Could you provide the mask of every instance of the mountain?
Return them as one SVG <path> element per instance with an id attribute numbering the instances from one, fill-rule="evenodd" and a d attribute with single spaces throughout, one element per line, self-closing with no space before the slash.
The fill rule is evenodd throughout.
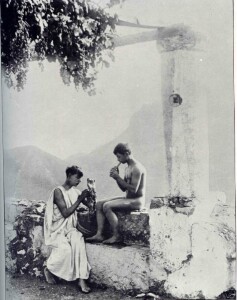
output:
<path id="1" fill-rule="evenodd" d="M 122 193 L 117 186 L 113 179 L 109 177 L 109 170 L 118 163 L 116 158 L 113 153 L 114 147 L 120 142 L 127 142 L 131 147 L 133 156 L 144 165 L 147 171 L 147 192 L 146 197 L 148 200 L 153 196 L 157 195 L 161 196 L 166 194 L 167 189 L 166 180 L 166 165 L 163 126 L 161 112 L 156 104 L 142 106 L 142 109 L 133 116 L 127 129 L 123 133 L 107 144 L 86 155 L 73 155 L 66 160 L 71 164 L 75 164 L 81 166 L 86 177 L 90 177 L 95 179 L 97 184 L 97 193 L 99 199 L 114 196 L 121 195 Z M 124 166 L 119 166 L 121 174 L 123 174 Z M 121 117 L 121 122 L 123 121 Z"/>
<path id="2" fill-rule="evenodd" d="M 74 164 L 82 167 L 84 173 L 84 177 L 79 187 L 81 190 L 86 188 L 86 177 L 96 179 L 98 199 L 121 195 L 122 193 L 112 178 L 109 177 L 109 170 L 118 163 L 112 151 L 118 142 L 127 142 L 130 144 L 134 157 L 144 165 L 147 171 L 147 191 L 146 198 L 148 203 L 151 197 L 167 195 L 167 176 L 164 137 L 163 120 L 162 112 L 157 104 L 150 104 L 142 107 L 131 119 L 129 126 L 122 134 L 115 138 L 110 142 L 85 155 L 79 153 L 72 156 L 65 160 L 62 160 L 35 147 L 31 146 L 20 147 L 9 150 L 4 153 L 4 177 L 5 197 L 37 199 L 35 200 L 47 199 L 49 192 L 56 186 L 62 183 L 65 178 L 65 170 L 68 165 Z M 209 125 L 210 170 L 210 189 L 213 191 L 222 191 L 226 193 L 227 197 L 227 203 L 234 203 L 234 194 L 233 155 L 228 149 L 223 141 L 224 134 L 220 135 L 220 128 L 224 126 L 222 122 L 219 126 L 215 123 Z M 119 165 L 120 173 L 123 177 L 124 166 Z"/>
<path id="3" fill-rule="evenodd" d="M 130 145 L 135 158 L 139 160 L 145 167 L 147 171 L 147 191 L 146 198 L 147 204 L 152 197 L 167 195 L 168 188 L 167 183 L 166 158 L 165 153 L 163 115 L 160 107 L 156 104 L 150 104 L 144 106 L 133 116 L 127 129 L 119 136 L 110 142 L 97 149 L 89 154 L 81 156 L 80 154 L 71 156 L 67 160 L 69 163 L 81 166 L 86 177 L 90 177 L 95 179 L 97 183 L 97 193 L 99 199 L 114 196 L 122 194 L 113 179 L 109 177 L 109 170 L 118 163 L 112 151 L 118 142 L 128 142 Z M 225 193 L 227 197 L 227 203 L 233 204 L 235 200 L 234 166 L 233 164 L 234 156 L 232 152 L 234 148 L 225 146 L 232 140 L 225 138 L 227 134 L 219 134 L 223 131 L 229 134 L 230 130 L 223 120 L 218 118 L 218 122 L 212 120 L 214 117 L 210 114 L 209 127 L 209 139 L 210 191 L 221 191 Z M 120 166 L 121 174 L 123 173 L 123 166 Z M 121 123 L 123 121 L 121 116 Z"/>
<path id="4" fill-rule="evenodd" d="M 4 190 L 6 198 L 24 198 L 40 200 L 46 200 L 51 190 L 56 186 L 62 183 L 65 179 L 65 170 L 68 163 L 33 146 L 24 146 L 4 151 Z"/>

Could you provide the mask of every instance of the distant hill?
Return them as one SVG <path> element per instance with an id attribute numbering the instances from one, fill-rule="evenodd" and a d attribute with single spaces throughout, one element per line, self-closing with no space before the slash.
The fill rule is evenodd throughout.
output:
<path id="1" fill-rule="evenodd" d="M 147 199 L 149 199 L 153 196 L 158 195 L 165 195 L 167 190 L 166 181 L 166 164 L 164 142 L 163 126 L 161 114 L 156 104 L 143 106 L 142 109 L 133 116 L 127 129 L 119 136 L 112 141 L 87 155 L 81 156 L 81 154 L 72 156 L 67 159 L 68 163 L 80 165 L 84 171 L 85 176 L 94 178 L 97 183 L 97 191 L 99 199 L 106 197 L 114 196 L 122 194 L 113 179 L 109 177 L 109 171 L 113 166 L 117 165 L 117 160 L 112 151 L 118 142 L 128 142 L 131 147 L 134 157 L 140 161 L 144 165 L 147 170 L 148 177 L 147 184 Z M 120 165 L 121 174 L 123 174 L 124 167 Z M 121 122 L 123 121 L 121 117 Z"/>
<path id="2" fill-rule="evenodd" d="M 65 170 L 68 165 L 74 164 L 82 167 L 84 173 L 84 177 L 79 188 L 82 190 L 86 187 L 86 178 L 90 177 L 95 179 L 97 184 L 97 191 L 98 199 L 120 195 L 122 194 L 113 179 L 109 177 L 109 171 L 113 166 L 117 165 L 117 160 L 113 153 L 114 146 L 120 142 L 128 142 L 134 155 L 146 168 L 148 177 L 147 184 L 147 191 L 146 198 L 148 203 L 152 196 L 158 196 L 167 195 L 166 163 L 162 112 L 157 104 L 150 104 L 144 106 L 133 116 L 127 129 L 120 135 L 110 142 L 85 155 L 79 153 L 72 156 L 65 160 L 62 160 L 35 147 L 31 146 L 20 147 L 9 150 L 4 153 L 4 176 L 5 196 L 14 198 L 46 199 L 51 189 L 63 182 L 65 178 Z M 219 142 L 219 128 L 216 124 L 210 126 L 209 131 L 210 136 L 209 140 L 210 154 L 210 189 L 213 191 L 222 191 L 226 193 L 228 203 L 233 203 L 234 199 L 234 188 L 233 163 L 230 155 L 225 155 L 226 149 L 225 144 Z M 120 173 L 123 177 L 124 166 L 120 166 Z M 122 116 L 120 121 L 123 122 Z"/>
<path id="3" fill-rule="evenodd" d="M 116 158 L 113 154 L 113 149 L 118 142 L 128 142 L 131 146 L 134 157 L 138 159 L 146 167 L 148 176 L 147 185 L 147 203 L 154 196 L 158 196 L 167 195 L 167 178 L 164 136 L 163 119 L 162 112 L 157 104 L 150 104 L 142 107 L 132 118 L 128 127 L 124 132 L 109 143 L 99 148 L 87 155 L 76 154 L 66 159 L 70 163 L 77 164 L 82 167 L 86 176 L 96 179 L 99 199 L 113 195 L 120 195 L 120 191 L 113 179 L 109 178 L 109 169 L 117 164 Z M 222 122 L 216 123 L 210 122 L 209 132 L 210 188 L 211 191 L 220 191 L 225 192 L 227 199 L 227 203 L 234 203 L 235 199 L 235 190 L 233 156 L 229 149 L 224 142 L 224 134 L 220 136 L 220 130 L 224 131 L 228 129 L 226 124 Z M 121 116 L 121 122 L 123 121 Z"/>
<path id="4" fill-rule="evenodd" d="M 19 147 L 5 151 L 4 156 L 4 181 L 5 197 L 24 198 L 40 200 L 46 200 L 52 188 L 62 183 L 65 178 L 65 169 L 67 165 L 66 162 L 35 147 L 31 146 L 26 146 L 24 147 Z"/>

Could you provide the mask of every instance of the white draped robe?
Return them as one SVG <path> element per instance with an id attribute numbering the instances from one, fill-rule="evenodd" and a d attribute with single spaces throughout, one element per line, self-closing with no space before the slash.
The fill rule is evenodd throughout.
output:
<path id="1" fill-rule="evenodd" d="M 72 281 L 79 278 L 84 279 L 88 279 L 90 270 L 91 268 L 88 262 L 87 257 L 85 244 L 83 234 L 76 229 L 77 221 L 77 213 L 76 211 L 67 218 L 63 217 L 56 204 L 54 204 L 54 190 L 53 190 L 46 205 L 44 225 L 45 244 L 53 249 L 47 261 L 47 267 L 50 272 L 58 277 L 68 281 Z M 63 186 L 57 187 L 61 190 L 67 207 L 68 209 L 77 199 L 80 191 L 73 187 L 66 191 Z"/>

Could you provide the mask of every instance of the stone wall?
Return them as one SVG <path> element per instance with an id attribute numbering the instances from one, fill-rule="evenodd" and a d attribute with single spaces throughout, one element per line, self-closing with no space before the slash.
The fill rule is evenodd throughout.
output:
<path id="1" fill-rule="evenodd" d="M 197 222 L 193 215 L 193 210 L 182 210 L 181 200 L 174 205 L 164 198 L 154 198 L 152 202 L 152 209 L 148 212 L 134 212 L 130 214 L 119 213 L 119 221 L 121 233 L 124 237 L 124 245 L 118 246 L 111 246 L 99 244 L 86 244 L 89 261 L 92 267 L 91 280 L 97 284 L 112 286 L 116 289 L 131 290 L 135 293 L 152 291 L 158 294 L 183 299 L 198 299 L 202 298 L 211 299 L 215 298 L 229 290 L 233 290 L 235 286 L 235 242 L 234 213 L 233 209 L 220 203 L 214 208 L 208 222 Z M 16 218 L 14 225 L 15 236 L 9 237 L 7 256 L 7 268 L 15 272 L 26 273 L 39 277 L 43 277 L 43 269 L 50 250 L 44 245 L 43 228 L 44 202 L 29 202 L 24 209 Z M 87 221 L 88 216 L 85 211 L 81 213 L 81 220 Z M 192 205 L 188 206 L 193 209 Z"/>
<path id="2" fill-rule="evenodd" d="M 145 209 L 144 211 L 137 211 L 125 213 L 126 212 L 117 212 L 118 217 L 119 225 L 118 223 L 120 233 L 122 238 L 122 242 L 127 245 L 134 245 L 132 244 L 148 247 L 149 245 L 150 233 L 149 218 L 149 214 Z M 84 209 L 79 212 L 79 221 L 82 226 L 95 234 L 96 228 L 96 220 L 95 216 L 90 216 L 87 211 L 88 210 Z M 105 224 L 105 237 L 108 237 L 112 234 L 110 228 L 108 221 Z"/>

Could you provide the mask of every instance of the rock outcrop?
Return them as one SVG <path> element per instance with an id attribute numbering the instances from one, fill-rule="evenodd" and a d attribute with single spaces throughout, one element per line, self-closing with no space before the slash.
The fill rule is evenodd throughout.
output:
<path id="1" fill-rule="evenodd" d="M 235 212 L 229 207 L 220 203 L 214 208 L 208 222 L 198 221 L 190 215 L 179 211 L 164 198 L 154 198 L 152 202 L 152 209 L 148 212 L 135 212 L 128 214 L 119 213 L 119 222 L 120 230 L 124 238 L 124 244 L 120 246 L 111 246 L 99 244 L 86 244 L 89 261 L 92 267 L 91 280 L 97 284 L 111 286 L 121 290 L 131 290 L 135 292 L 154 292 L 160 295 L 182 299 L 211 299 L 221 297 L 220 295 L 229 295 L 229 290 L 233 296 L 235 281 L 235 237 L 233 217 Z M 15 235 L 12 231 L 8 238 L 8 245 L 11 255 L 7 254 L 6 261 L 7 268 L 14 271 L 39 277 L 43 277 L 43 269 L 50 250 L 44 245 L 43 230 L 43 223 L 45 202 L 25 202 L 25 208 L 16 218 L 14 225 Z M 94 218 L 89 218 L 87 212 L 80 210 L 80 218 L 84 225 Z M 177 207 L 183 208 L 179 200 Z M 90 224 L 91 228 L 95 228 L 95 224 Z"/>
<path id="2" fill-rule="evenodd" d="M 162 265 L 167 273 L 167 278 L 164 284 L 165 291 L 169 294 L 176 298 L 183 299 L 198 299 L 203 298 L 208 299 L 212 299 L 216 298 L 225 291 L 231 290 L 235 285 L 235 247 L 234 210 L 228 206 L 219 202 L 214 208 L 211 214 L 208 218 L 198 220 L 193 214 L 184 214 L 183 211 L 177 210 L 174 206 L 170 207 L 170 203 L 169 199 L 156 197 L 151 202 L 150 221 L 151 233 L 150 244 L 151 256 Z M 189 207 L 194 207 L 194 204 Z"/>
<path id="3" fill-rule="evenodd" d="M 32 201 L 22 200 L 18 202 L 16 200 L 13 205 L 18 205 L 24 207 L 18 210 L 19 213 L 16 217 L 13 227 L 14 230 L 8 230 L 7 245 L 11 253 L 11 257 L 16 264 L 15 269 L 16 272 L 25 273 L 38 276 L 43 276 L 43 271 L 44 263 L 49 254 L 49 249 L 44 245 L 43 226 L 45 207 L 45 201 Z M 145 211 L 140 212 L 125 213 L 118 213 L 119 223 L 119 229 L 123 237 L 123 243 L 130 246 L 134 245 L 148 247 L 150 234 L 149 221 L 149 214 Z M 79 220 L 81 225 L 88 230 L 94 232 L 96 228 L 96 220 L 94 215 L 91 215 L 85 207 L 81 207 L 78 213 Z M 7 269 L 13 270 L 12 261 L 8 258 Z M 106 234 L 110 234 L 109 226 L 107 226 Z M 89 249 L 93 245 L 88 245 Z"/>

